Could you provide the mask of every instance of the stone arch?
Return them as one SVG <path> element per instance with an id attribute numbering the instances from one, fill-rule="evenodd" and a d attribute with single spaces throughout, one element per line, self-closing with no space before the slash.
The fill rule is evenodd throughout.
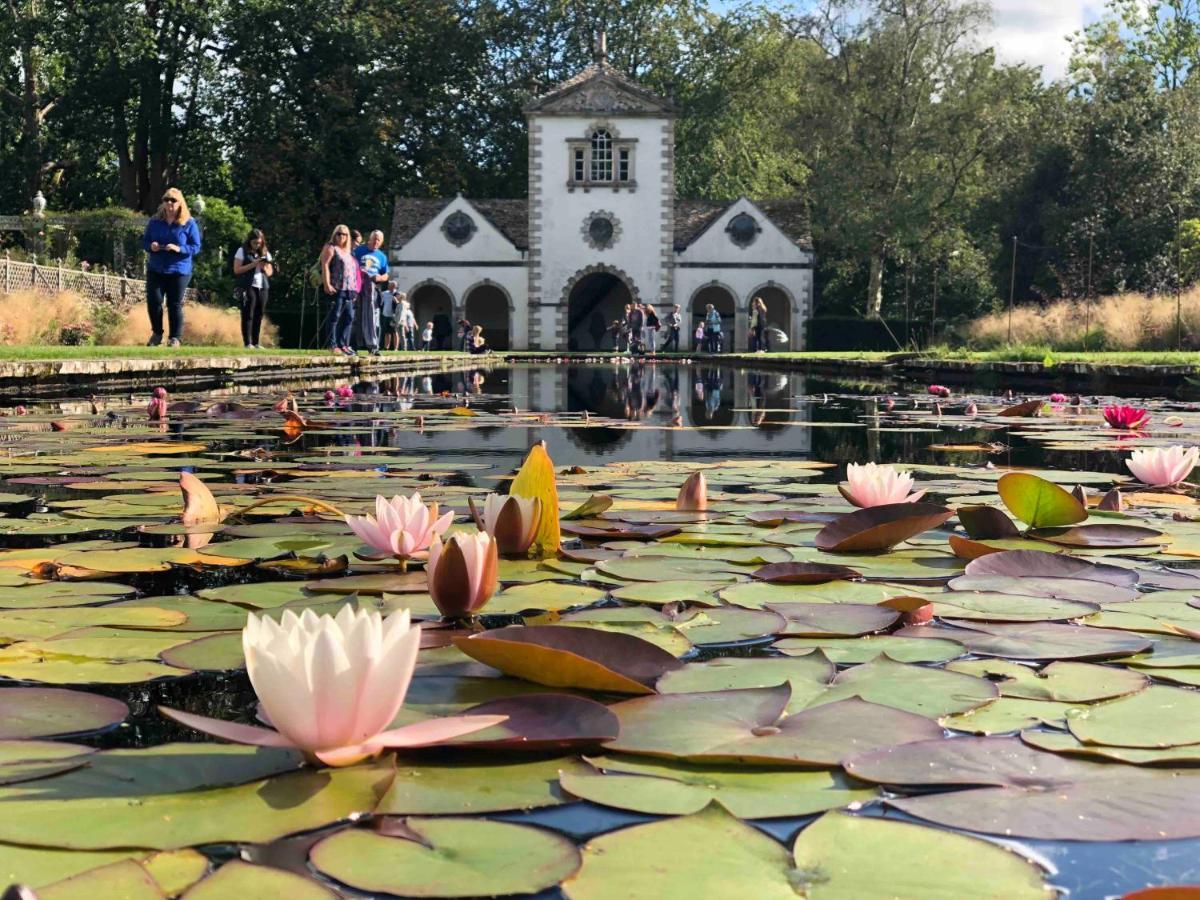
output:
<path id="1" fill-rule="evenodd" d="M 462 307 L 459 314 L 475 325 L 483 326 L 483 335 L 490 347 L 495 350 L 508 350 L 511 346 L 511 324 L 514 305 L 510 294 L 506 288 L 491 279 L 485 278 L 467 288 L 462 294 Z"/>
<path id="2" fill-rule="evenodd" d="M 796 338 L 793 329 L 796 307 L 794 296 L 785 286 L 774 280 L 769 280 L 747 293 L 744 301 L 748 321 L 750 305 L 754 297 L 761 296 L 767 307 L 769 325 L 782 330 L 788 337 L 788 344 L 783 347 L 772 346 L 772 350 L 784 350 L 793 348 Z"/>
<path id="3" fill-rule="evenodd" d="M 687 347 L 695 347 L 694 334 L 697 326 L 703 322 L 707 303 L 712 303 L 722 316 L 723 342 L 723 350 L 728 353 L 736 348 L 737 292 L 724 283 L 714 279 L 700 286 L 692 293 L 686 309 Z"/>
<path id="4" fill-rule="evenodd" d="M 418 335 L 428 322 L 433 322 L 433 350 L 446 350 L 453 349 L 453 337 L 455 326 L 457 302 L 453 291 L 443 282 L 433 278 L 427 278 L 412 285 L 406 293 L 418 325 Z M 420 344 L 418 336 L 418 348 Z"/>
<path id="5" fill-rule="evenodd" d="M 640 301 L 640 294 L 632 278 L 622 269 L 605 264 L 595 264 L 579 270 L 568 279 L 561 294 L 560 305 L 566 312 L 566 321 L 559 326 L 564 329 L 559 341 L 560 347 L 565 337 L 568 350 L 591 350 L 612 349 L 612 337 L 608 329 L 614 319 L 620 318 L 625 304 Z"/>

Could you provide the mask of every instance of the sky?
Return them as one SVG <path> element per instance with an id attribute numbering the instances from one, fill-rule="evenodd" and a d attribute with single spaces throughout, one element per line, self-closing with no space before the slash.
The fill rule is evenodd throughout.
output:
<path id="1" fill-rule="evenodd" d="M 990 34 L 984 38 L 996 47 L 999 59 L 1009 63 L 1022 62 L 1043 67 L 1044 76 L 1049 80 L 1064 74 L 1069 56 L 1069 45 L 1067 38 L 1098 17 L 1101 4 L 1084 0 L 992 0 L 994 25 Z"/>

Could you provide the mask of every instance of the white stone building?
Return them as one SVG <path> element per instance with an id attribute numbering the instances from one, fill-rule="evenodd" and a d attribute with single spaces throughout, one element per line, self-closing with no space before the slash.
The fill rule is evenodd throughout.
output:
<path id="1" fill-rule="evenodd" d="M 676 199 L 673 105 L 617 72 L 603 58 L 532 102 L 525 109 L 529 127 L 529 185 L 528 200 L 396 199 L 389 258 L 394 279 L 409 296 L 421 326 L 432 321 L 439 339 L 448 348 L 453 324 L 463 317 L 483 327 L 493 349 L 588 350 L 612 348 L 609 326 L 631 299 L 654 304 L 661 316 L 676 302 L 683 308 L 685 328 L 681 347 L 691 349 L 691 334 L 709 302 L 720 310 L 725 322 L 725 349 L 746 349 L 750 302 L 758 295 L 767 303 L 771 323 L 789 335 L 789 349 L 802 349 L 813 297 L 813 252 L 805 203 L 795 200 L 714 202 Z"/>

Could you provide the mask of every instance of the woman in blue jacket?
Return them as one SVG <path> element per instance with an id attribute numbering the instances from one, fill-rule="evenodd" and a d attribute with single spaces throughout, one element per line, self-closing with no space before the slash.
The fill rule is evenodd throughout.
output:
<path id="1" fill-rule="evenodd" d="M 180 347 L 183 325 L 183 297 L 192 273 L 193 259 L 201 249 L 201 235 L 181 192 L 173 187 L 164 192 L 161 205 L 147 225 L 141 242 L 148 255 L 146 285 L 147 310 L 152 333 L 148 346 L 160 346 L 163 338 L 162 315 L 163 300 L 166 299 L 169 330 L 168 347 Z"/>

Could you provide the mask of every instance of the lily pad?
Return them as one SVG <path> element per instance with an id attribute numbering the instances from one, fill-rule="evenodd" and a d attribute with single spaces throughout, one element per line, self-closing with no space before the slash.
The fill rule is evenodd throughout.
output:
<path id="1" fill-rule="evenodd" d="M 908 627 L 897 632 L 895 636 L 926 639 L 946 639 L 960 642 L 972 652 L 981 655 L 1023 660 L 1101 659 L 1118 657 L 1148 649 L 1150 641 L 1141 636 L 1125 632 L 1051 623 L 988 623 L 960 621 L 961 628 L 946 628 L 935 626 Z"/>
<path id="2" fill-rule="evenodd" d="M 1088 515 L 1086 507 L 1072 494 L 1055 484 L 1032 474 L 1021 472 L 1004 474 L 997 483 L 997 489 L 1004 504 L 1017 518 L 1032 528 L 1038 528 L 1071 525 L 1085 520 Z"/>
<path id="3" fill-rule="evenodd" d="M 552 832 L 525 825 L 474 819 L 409 817 L 384 834 L 349 828 L 317 843 L 309 853 L 313 865 L 323 873 L 360 890 L 424 898 L 457 898 L 535 893 L 554 886 L 577 871 L 581 863 L 580 851 L 568 839 Z"/>
<path id="4" fill-rule="evenodd" d="M 1182 688 L 1152 685 L 1143 691 L 1091 706 L 1068 718 L 1068 728 L 1074 736 L 1085 743 L 1140 748 L 1163 748 L 1200 743 L 1200 693 Z"/>
<path id="5" fill-rule="evenodd" d="M 558 789 L 559 772 L 588 773 L 590 769 L 573 756 L 531 761 L 500 760 L 491 763 L 461 762 L 427 762 L 397 766 L 393 783 L 375 810 L 380 815 L 462 815 L 534 809 L 561 805 L 571 800 Z"/>
<path id="6" fill-rule="evenodd" d="M 1149 684 L 1149 679 L 1143 674 L 1123 668 L 1065 661 L 1053 662 L 1039 670 L 1030 666 L 1004 660 L 981 659 L 951 662 L 945 667 L 949 670 L 986 678 L 996 684 L 1002 696 L 1031 700 L 1044 700 L 1071 703 L 1086 703 L 1130 694 L 1141 690 Z"/>
<path id="7" fill-rule="evenodd" d="M 986 680 L 945 670 L 901 663 L 884 654 L 867 663 L 844 670 L 836 676 L 825 691 L 814 698 L 812 705 L 829 703 L 855 696 L 870 702 L 936 719 L 954 713 L 962 713 L 984 706 L 999 696 L 999 690 Z"/>
<path id="8" fill-rule="evenodd" d="M 696 765 L 677 761 L 640 759 L 624 756 L 586 759 L 596 771 L 590 774 L 564 773 L 560 780 L 563 789 L 575 796 L 602 805 L 644 814 L 685 815 L 701 811 L 714 801 L 736 816 L 749 819 L 807 815 L 852 804 L 869 802 L 877 793 L 871 788 L 854 787 L 839 773 L 824 771 L 806 771 L 738 768 L 733 766 Z"/>
<path id="9" fill-rule="evenodd" d="M 276 898 L 290 900 L 335 900 L 339 896 L 328 888 L 311 879 L 277 868 L 250 864 L 235 859 L 226 863 L 212 875 L 193 887 L 184 895 L 187 900 L 222 900 L 233 897 Z"/>
<path id="10" fill-rule="evenodd" d="M 78 691 L 38 687 L 0 688 L 0 740 L 37 738 L 90 732 L 108 728 L 122 721 L 129 713 L 128 706 L 119 700 Z"/>
<path id="11" fill-rule="evenodd" d="M 789 684 L 792 691 L 788 707 L 788 712 L 796 712 L 807 706 L 812 699 L 821 695 L 836 672 L 834 665 L 817 649 L 804 655 L 792 657 L 742 658 L 731 657 L 719 658 L 700 663 L 690 663 L 681 668 L 665 674 L 657 683 L 657 690 L 662 694 L 710 692 L 732 689 L 771 687 L 785 683 Z"/>
<path id="12" fill-rule="evenodd" d="M 943 524 L 954 515 L 952 510 L 932 504 L 916 502 L 884 505 L 857 510 L 827 524 L 813 539 L 819 550 L 841 553 L 876 552 L 890 549 L 910 538 Z"/>
<path id="13" fill-rule="evenodd" d="M 800 890 L 811 900 L 882 900 L 901 897 L 949 898 L 986 897 L 995 900 L 1051 900 L 1057 893 L 1044 883 L 1042 873 L 1034 863 L 1003 847 L 980 839 L 906 822 L 831 812 L 805 828 L 797 837 L 793 849 Z M 914 865 L 919 859 L 929 864 Z"/>
<path id="14" fill-rule="evenodd" d="M 840 664 L 859 664 L 868 662 L 884 653 L 895 661 L 909 663 L 925 663 L 942 662 L 958 658 L 967 652 L 963 644 L 953 639 L 877 635 L 854 639 L 820 638 L 784 638 L 772 645 L 784 654 L 791 655 L 805 654 L 819 648 L 831 661 Z M 951 633 L 949 629 L 944 629 L 947 634 Z"/>
<path id="15" fill-rule="evenodd" d="M 514 626 L 453 639 L 455 645 L 466 654 L 503 672 L 553 687 L 576 687 L 593 690 L 640 694 L 653 693 L 653 683 L 663 674 L 681 665 L 675 657 L 651 643 L 632 636 L 607 632 L 591 628 L 572 628 L 556 626 Z"/>
<path id="16" fill-rule="evenodd" d="M 652 696 L 627 700 L 612 707 L 622 726 L 619 737 L 607 745 L 608 750 L 697 761 L 767 765 L 786 763 L 804 765 L 835 765 L 843 758 L 869 748 L 942 735 L 941 727 L 924 717 L 855 699 L 845 700 L 786 716 L 791 690 L 788 684 L 778 687 Z"/>

